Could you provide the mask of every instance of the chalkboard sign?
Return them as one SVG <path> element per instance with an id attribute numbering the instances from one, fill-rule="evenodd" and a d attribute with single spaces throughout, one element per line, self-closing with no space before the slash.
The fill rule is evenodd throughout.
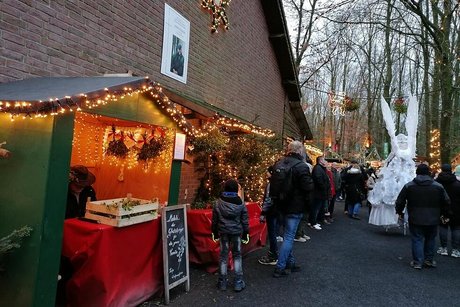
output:
<path id="1" fill-rule="evenodd" d="M 163 255 L 164 269 L 165 303 L 169 304 L 169 290 L 178 285 L 186 281 L 186 291 L 188 292 L 190 288 L 189 269 L 188 240 L 186 206 L 183 205 L 164 207 L 162 211 Z"/>

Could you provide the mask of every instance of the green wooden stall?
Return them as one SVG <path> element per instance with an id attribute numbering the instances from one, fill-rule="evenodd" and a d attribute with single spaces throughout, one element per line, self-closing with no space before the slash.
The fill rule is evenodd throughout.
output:
<path id="1" fill-rule="evenodd" d="M 153 84 L 146 79 L 139 77 L 63 77 L 59 78 L 36 78 L 0 84 L 0 142 L 7 141 L 3 147 L 12 153 L 8 159 L 0 158 L 0 237 L 4 237 L 15 229 L 27 225 L 33 228 L 31 236 L 24 239 L 22 246 L 7 258 L 6 272 L 0 273 L 0 306 L 54 306 L 59 265 L 73 134 L 75 113 L 69 110 L 80 108 L 87 112 L 138 122 L 178 129 L 177 122 L 158 106 L 150 91 L 141 92 L 148 86 Z M 180 176 L 180 162 L 174 160 L 172 166 L 168 204 L 177 204 Z M 128 93 L 116 95 L 117 99 L 109 103 L 90 110 L 86 108 L 85 100 L 96 102 L 116 93 Z M 35 118 L 36 115 L 49 115 Z"/>

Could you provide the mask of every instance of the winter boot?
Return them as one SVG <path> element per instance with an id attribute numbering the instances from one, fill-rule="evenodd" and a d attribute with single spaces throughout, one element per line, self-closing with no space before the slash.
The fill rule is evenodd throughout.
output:
<path id="1" fill-rule="evenodd" d="M 220 290 L 225 291 L 227 288 L 227 276 L 225 275 L 221 275 L 218 280 L 217 287 Z"/>
<path id="2" fill-rule="evenodd" d="M 243 280 L 242 276 L 237 276 L 235 277 L 234 286 L 234 290 L 235 292 L 239 292 L 245 289 L 245 282 Z"/>

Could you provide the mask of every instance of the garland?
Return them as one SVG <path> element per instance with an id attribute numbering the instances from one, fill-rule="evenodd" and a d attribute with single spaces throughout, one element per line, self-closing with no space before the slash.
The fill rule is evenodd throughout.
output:
<path id="1" fill-rule="evenodd" d="M 165 149 L 166 145 L 166 143 L 164 137 L 156 137 L 154 136 L 150 138 L 145 134 L 143 135 L 144 143 L 140 150 L 138 154 L 138 160 L 141 161 L 146 161 L 150 159 L 152 159 L 159 156 L 161 152 Z"/>
<path id="2" fill-rule="evenodd" d="M 113 140 L 110 141 L 106 150 L 107 155 L 115 156 L 116 157 L 120 158 L 124 158 L 128 155 L 129 151 L 128 147 L 125 145 L 124 140 L 124 134 L 122 130 L 120 139 L 116 140 L 116 131 L 115 126 L 112 126 L 112 134 Z"/>
<path id="3" fill-rule="evenodd" d="M 348 96 L 345 96 L 343 104 L 344 104 L 344 107 L 345 111 L 351 112 L 356 110 L 359 109 L 359 103 L 355 100 L 354 100 Z"/>
<path id="4" fill-rule="evenodd" d="M 400 113 L 398 114 L 403 114 L 407 112 L 407 104 L 405 101 L 403 97 L 398 97 L 394 102 L 393 104 L 395 112 Z"/>
<path id="5" fill-rule="evenodd" d="M 29 237 L 32 231 L 32 228 L 28 226 L 23 226 L 22 228 L 15 230 L 10 234 L 5 237 L 0 238 L 0 273 L 6 270 L 5 268 L 6 256 L 11 253 L 16 249 L 20 249 L 22 241 L 25 237 Z"/>
<path id="6" fill-rule="evenodd" d="M 165 135 L 165 131 L 159 127 L 153 129 L 151 135 L 146 132 L 142 133 L 134 132 L 116 131 L 115 126 L 112 126 L 112 132 L 107 135 L 113 138 L 109 143 L 106 149 L 106 154 L 108 155 L 117 157 L 123 159 L 127 157 L 131 151 L 134 151 L 137 156 L 137 160 L 146 162 L 159 156 L 166 148 L 168 144 Z"/>

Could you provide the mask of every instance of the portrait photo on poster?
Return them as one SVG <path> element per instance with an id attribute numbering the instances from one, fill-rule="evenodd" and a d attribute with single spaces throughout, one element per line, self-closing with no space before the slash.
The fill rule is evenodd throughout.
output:
<path id="1" fill-rule="evenodd" d="M 165 4 L 164 27 L 162 52 L 161 73 L 181 82 L 186 83 L 187 77 L 190 29 L 190 22 L 180 14 L 167 4 Z"/>

